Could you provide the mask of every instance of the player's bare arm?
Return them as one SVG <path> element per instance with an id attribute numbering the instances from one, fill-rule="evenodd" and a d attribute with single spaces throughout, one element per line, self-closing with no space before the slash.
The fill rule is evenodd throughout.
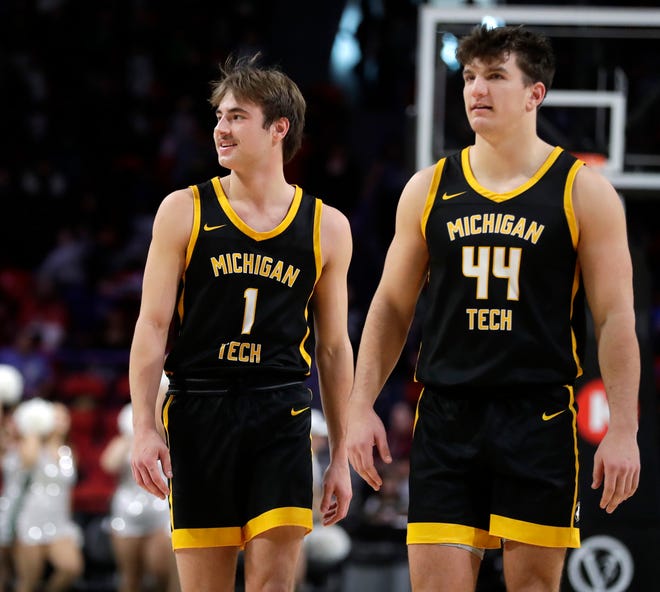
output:
<path id="1" fill-rule="evenodd" d="M 168 477 L 172 473 L 168 450 L 156 427 L 155 418 L 156 399 L 161 379 L 168 333 L 176 301 L 178 284 L 185 265 L 186 251 L 191 231 L 193 214 L 192 192 L 187 189 L 173 192 L 163 200 L 154 220 L 152 240 L 145 267 L 140 314 L 137 320 L 130 356 L 129 372 L 134 428 L 134 441 L 132 451 L 132 471 L 137 483 L 148 491 L 162 498 L 168 494 L 168 488 L 161 475 L 158 460 L 162 462 L 162 469 Z"/>
<path id="2" fill-rule="evenodd" d="M 355 380 L 349 404 L 348 435 L 349 459 L 353 467 L 368 484 L 376 490 L 380 489 L 382 480 L 374 464 L 373 446 L 377 448 L 380 457 L 386 462 L 391 461 L 385 430 L 382 422 L 373 409 L 373 405 L 402 352 L 414 314 L 417 301 L 427 273 L 428 252 L 421 226 L 427 196 L 433 172 L 432 166 L 415 174 L 404 188 L 397 208 L 395 234 L 387 254 L 381 279 L 369 309 L 362 334 L 357 363 Z"/>
<path id="3" fill-rule="evenodd" d="M 345 216 L 335 208 L 323 206 L 321 222 L 321 248 L 323 260 L 322 273 L 316 285 L 313 299 L 316 341 L 316 360 L 319 371 L 320 394 L 328 429 L 331 462 L 324 476 L 321 510 L 324 525 L 334 524 L 346 516 L 352 495 L 346 445 L 346 413 L 348 398 L 353 381 L 353 353 L 347 330 L 348 320 L 347 274 L 352 254 L 352 240 L 350 226 Z"/>
<path id="4" fill-rule="evenodd" d="M 588 302 L 593 318 L 598 348 L 599 365 L 610 408 L 610 424 L 606 435 L 597 450 L 594 460 L 593 488 L 603 487 L 600 506 L 610 514 L 619 504 L 633 495 L 639 483 L 640 461 L 636 437 L 638 424 L 638 399 L 640 372 L 640 358 L 635 326 L 632 266 L 628 243 L 624 210 L 620 199 L 613 187 L 603 176 L 584 166 L 575 179 L 574 204 L 579 230 L 578 254 Z"/>

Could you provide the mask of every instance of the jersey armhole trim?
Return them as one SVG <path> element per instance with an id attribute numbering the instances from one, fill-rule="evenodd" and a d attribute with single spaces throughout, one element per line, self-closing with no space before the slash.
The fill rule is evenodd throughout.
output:
<path id="1" fill-rule="evenodd" d="M 318 281 L 322 272 L 323 262 L 321 240 L 321 220 L 323 205 L 322 199 L 315 198 L 313 229 L 313 244 L 316 270 L 315 281 L 315 285 Z"/>
<path id="2" fill-rule="evenodd" d="M 579 227 L 575 213 L 573 202 L 573 188 L 575 179 L 578 171 L 585 163 L 580 160 L 576 160 L 571 167 L 567 176 L 564 191 L 564 209 L 574 249 L 577 249 L 579 238 Z"/>
<path id="3" fill-rule="evenodd" d="M 177 304 L 177 311 L 180 322 L 183 322 L 185 308 L 184 301 L 186 282 L 186 272 L 189 266 L 197 239 L 198 240 L 201 221 L 201 199 L 198 185 L 192 185 L 190 188 L 193 194 L 193 220 L 191 232 L 186 250 L 185 265 L 181 280 L 181 288 Z"/>
<path id="4" fill-rule="evenodd" d="M 426 228 L 429 216 L 437 195 L 438 188 L 446 160 L 446 158 L 443 158 L 437 162 L 435 166 L 431 183 L 427 195 L 421 219 L 421 233 L 426 241 Z"/>
<path id="5" fill-rule="evenodd" d="M 186 269 L 189 265 L 193 251 L 199 235 L 201 220 L 201 199 L 199 189 L 197 185 L 192 185 L 191 189 L 193 193 L 193 222 L 191 232 L 186 250 L 186 259 L 185 261 Z"/>

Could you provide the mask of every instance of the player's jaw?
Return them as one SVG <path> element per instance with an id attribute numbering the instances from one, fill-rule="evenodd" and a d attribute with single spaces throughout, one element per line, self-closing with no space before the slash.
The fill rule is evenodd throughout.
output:
<path id="1" fill-rule="evenodd" d="M 466 112 L 468 120 L 473 131 L 477 132 L 485 125 L 491 127 L 496 116 L 496 112 L 493 106 L 490 102 L 483 100 L 475 100 L 466 98 Z"/>
<path id="2" fill-rule="evenodd" d="M 224 138 L 219 138 L 215 137 L 215 145 L 219 163 L 224 167 L 229 162 L 236 153 L 238 149 L 238 144 L 232 137 Z"/>

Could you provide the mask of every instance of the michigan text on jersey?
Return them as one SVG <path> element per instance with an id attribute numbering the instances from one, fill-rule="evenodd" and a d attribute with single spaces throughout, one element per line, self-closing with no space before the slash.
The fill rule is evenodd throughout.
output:
<path id="1" fill-rule="evenodd" d="M 214 275 L 217 277 L 221 274 L 248 274 L 257 275 L 278 281 L 285 284 L 289 287 L 293 286 L 301 270 L 291 265 L 287 265 L 281 260 L 274 261 L 272 257 L 264 256 L 259 254 L 234 252 L 230 253 L 222 254 L 217 257 L 211 257 L 210 261 Z"/>
<path id="2" fill-rule="evenodd" d="M 501 234 L 520 237 L 522 239 L 536 244 L 544 229 L 544 225 L 539 224 L 535 221 L 529 221 L 523 217 L 518 218 L 511 214 L 503 214 L 474 214 L 470 216 L 466 216 L 447 222 L 447 227 L 450 241 L 456 240 L 456 235 L 461 238 L 468 236 L 480 234 Z"/>

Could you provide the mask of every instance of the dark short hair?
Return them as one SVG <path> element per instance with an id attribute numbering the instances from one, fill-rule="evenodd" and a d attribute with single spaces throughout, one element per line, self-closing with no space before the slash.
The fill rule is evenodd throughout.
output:
<path id="1" fill-rule="evenodd" d="M 283 117 L 289 120 L 289 130 L 283 141 L 282 147 L 284 163 L 289 162 L 301 146 L 305 121 L 306 102 L 299 88 L 291 79 L 275 66 L 259 66 L 260 52 L 251 56 L 234 57 L 230 55 L 220 67 L 221 79 L 211 83 L 212 92 L 209 101 L 216 109 L 227 93 L 232 93 L 236 99 L 256 104 L 262 109 L 264 116 L 263 126 L 266 128 L 279 118 Z"/>
<path id="2" fill-rule="evenodd" d="M 511 54 L 515 54 L 516 62 L 526 78 L 525 83 L 530 84 L 541 81 L 550 90 L 555 71 L 555 59 L 553 50 L 549 41 L 545 36 L 525 29 L 523 25 L 489 28 L 483 25 L 478 25 L 467 35 L 462 38 L 459 42 L 456 56 L 461 65 L 465 66 L 476 59 L 491 62 L 505 59 Z"/>

